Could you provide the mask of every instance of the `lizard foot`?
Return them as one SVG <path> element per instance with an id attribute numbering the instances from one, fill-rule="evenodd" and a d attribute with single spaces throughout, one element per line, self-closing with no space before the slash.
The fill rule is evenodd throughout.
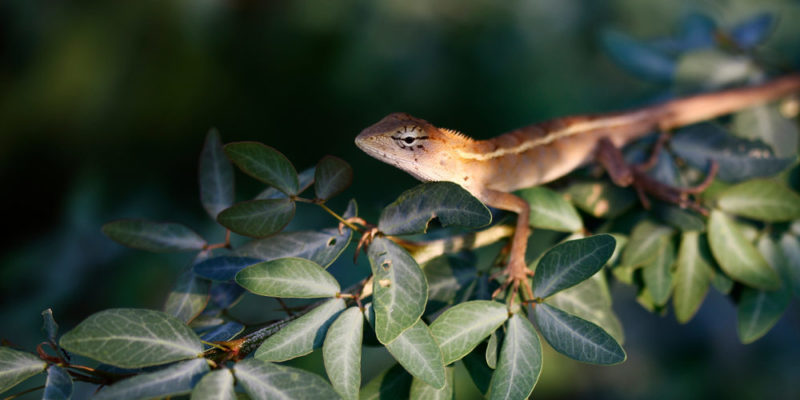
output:
<path id="1" fill-rule="evenodd" d="M 648 194 L 661 200 L 678 205 L 679 207 L 691 209 L 703 215 L 708 216 L 708 211 L 700 203 L 695 195 L 703 192 L 713 181 L 718 171 L 718 164 L 712 160 L 710 169 L 702 183 L 692 187 L 675 187 L 660 182 L 652 178 L 645 173 L 647 169 L 640 166 L 633 166 L 633 186 L 644 208 L 649 209 L 651 204 L 647 196 Z"/>
<path id="2" fill-rule="evenodd" d="M 533 271 L 527 268 L 523 260 L 511 259 L 505 269 L 498 274 L 507 277 L 499 288 L 492 293 L 492 300 L 511 287 L 509 299 L 507 303 L 510 309 L 518 292 L 521 286 L 529 299 L 533 299 L 534 296 L 530 285 L 528 279 L 533 276 Z M 495 279 L 499 277 L 492 275 Z"/>

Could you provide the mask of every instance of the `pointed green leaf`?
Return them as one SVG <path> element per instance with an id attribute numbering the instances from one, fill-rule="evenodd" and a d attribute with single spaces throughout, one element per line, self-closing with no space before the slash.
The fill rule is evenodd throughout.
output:
<path id="1" fill-rule="evenodd" d="M 48 340 L 54 343 L 58 342 L 57 341 L 58 331 L 59 327 L 54 318 L 53 315 L 52 309 L 49 308 L 41 312 L 43 319 L 43 323 L 42 330 L 45 334 Z"/>
<path id="2" fill-rule="evenodd" d="M 282 232 L 264 239 L 250 241 L 236 249 L 234 253 L 247 258 L 256 258 L 264 261 L 268 261 L 280 258 L 293 257 L 305 258 L 327 268 L 331 263 L 337 259 L 347 246 L 352 234 L 350 229 L 344 229 L 340 234 L 336 228 L 313 231 Z"/>
<path id="3" fill-rule="evenodd" d="M 204 358 L 200 358 L 179 363 L 153 372 L 143 373 L 116 383 L 101 390 L 92 398 L 99 400 L 129 400 L 148 398 L 159 398 L 175 396 L 190 393 L 193 387 L 209 370 L 208 362 Z"/>
<path id="4" fill-rule="evenodd" d="M 256 294 L 264 296 L 296 298 L 309 298 L 334 297 L 340 290 L 340 286 L 333 276 L 316 263 L 302 258 L 282 258 L 252 265 L 242 270 L 236 274 L 236 282 L 246 289 Z"/>
<path id="5" fill-rule="evenodd" d="M 392 341 L 405 330 L 413 326 L 423 313 L 427 302 L 428 287 L 425 277 L 415 260 L 402 248 L 387 238 L 377 237 L 370 245 L 367 252 L 373 274 L 373 303 L 376 317 L 375 330 L 378 339 L 384 344 Z"/>
<path id="6" fill-rule="evenodd" d="M 56 365 L 51 365 L 47 370 L 47 377 L 42 398 L 42 400 L 68 400 L 71 398 L 73 390 L 73 383 L 72 378 L 66 370 Z"/>
<path id="7" fill-rule="evenodd" d="M 544 254 L 538 264 L 533 280 L 533 290 L 535 296 L 545 298 L 559 291 L 573 286 L 589 278 L 602 268 L 613 254 L 616 242 L 612 236 L 603 234 L 589 237 L 583 239 L 571 240 L 559 244 Z"/>
<path id="8" fill-rule="evenodd" d="M 32 354 L 12 349 L 4 346 L 0 346 L 0 394 L 31 377 L 45 370 L 47 363 Z"/>
<path id="9" fill-rule="evenodd" d="M 777 181 L 761 179 L 754 179 L 730 187 L 717 196 L 717 203 L 720 209 L 732 214 L 762 221 L 773 222 L 782 222 L 800 219 L 800 196 L 796 193 Z"/>
<path id="10" fill-rule="evenodd" d="M 675 205 L 661 202 L 654 202 L 652 209 L 653 214 L 657 216 L 659 220 L 681 231 L 706 231 L 705 220 L 698 212 L 687 209 L 681 208 Z"/>
<path id="11" fill-rule="evenodd" d="M 742 343 L 750 343 L 758 339 L 767 333 L 777 322 L 783 314 L 789 302 L 790 298 L 788 291 L 784 290 L 766 291 L 750 288 L 743 288 L 738 304 L 737 311 L 737 332 Z"/>
<path id="12" fill-rule="evenodd" d="M 430 316 L 436 314 L 443 308 L 467 299 L 476 279 L 476 273 L 475 260 L 455 255 L 442 255 L 431 260 L 422 266 L 428 285 L 429 300 L 425 310 L 425 315 Z"/>
<path id="13" fill-rule="evenodd" d="M 695 315 L 707 293 L 713 273 L 712 260 L 705 236 L 695 232 L 683 232 L 676 264 L 674 296 L 673 297 L 673 306 L 677 322 L 686 323 Z"/>
<path id="14" fill-rule="evenodd" d="M 574 207 L 560 194 L 547 188 L 539 186 L 526 189 L 516 192 L 516 194 L 530 204 L 530 209 L 529 222 L 531 226 L 538 228 L 567 232 L 575 232 L 580 231 L 583 227 L 583 223 L 581 218 Z"/>
<path id="15" fill-rule="evenodd" d="M 327 200 L 342 192 L 352 183 L 353 173 L 352 167 L 345 161 L 337 157 L 327 155 L 320 160 L 316 167 L 315 178 L 315 191 L 317 199 Z"/>
<path id="16" fill-rule="evenodd" d="M 242 385 L 249 396 L 254 400 L 281 399 L 303 400 L 326 399 L 334 399 L 338 396 L 331 386 L 320 376 L 301 369 L 278 365 L 256 359 L 247 359 L 236 364 L 234 368 L 234 374 L 238 383 Z"/>
<path id="17" fill-rule="evenodd" d="M 496 329 L 489 337 L 489 339 L 487 342 L 485 357 L 486 359 L 486 363 L 489 368 L 495 369 L 497 365 L 498 352 L 499 350 L 500 335 Z"/>
<path id="18" fill-rule="evenodd" d="M 289 323 L 282 329 L 265 340 L 255 353 L 255 358 L 265 361 L 284 361 L 311 353 L 313 350 L 322 346 L 328 328 L 345 307 L 345 301 L 340 298 L 333 298 L 315 308 L 306 314 Z"/>
<path id="19" fill-rule="evenodd" d="M 210 282 L 199 277 L 190 270 L 181 274 L 175 286 L 168 296 L 163 309 L 166 313 L 177 318 L 185 323 L 189 322 L 199 315 L 205 308 L 209 301 Z"/>
<path id="20" fill-rule="evenodd" d="M 505 322 L 508 317 L 508 311 L 505 305 L 499 302 L 480 300 L 476 300 L 459 304 L 450 308 L 440 315 L 430 326 L 431 333 L 439 345 L 441 349 L 445 365 L 449 364 L 460 359 L 470 352 L 489 335 Z"/>
<path id="21" fill-rule="evenodd" d="M 235 279 L 236 274 L 244 268 L 261 262 L 262 260 L 250 257 L 239 257 L 224 255 L 226 256 L 212 257 L 197 263 L 192 267 L 192 271 L 197 275 L 204 278 L 217 281 L 229 281 Z"/>
<path id="22" fill-rule="evenodd" d="M 220 224 L 234 232 L 248 237 L 265 237 L 281 231 L 293 218 L 295 211 L 295 202 L 287 198 L 280 199 L 254 200 L 237 203 L 219 213 L 217 220 Z"/>
<path id="23" fill-rule="evenodd" d="M 672 228 L 655 223 L 649 220 L 643 220 L 634 227 L 629 240 L 622 255 L 621 265 L 632 267 L 639 267 L 650 263 L 655 259 L 660 241 L 660 236 L 670 236 L 675 232 Z"/>
<path id="24" fill-rule="evenodd" d="M 498 399 L 526 399 L 532 392 L 540 376 L 542 364 L 542 350 L 538 335 L 529 321 L 519 314 L 515 314 L 508 321 L 507 329 L 496 371 L 491 380 L 489 392 L 489 398 L 493 400 Z"/>
<path id="25" fill-rule="evenodd" d="M 445 369 L 440 349 L 430 332 L 428 327 L 422 320 L 418 320 L 415 325 L 405 330 L 391 342 L 385 344 L 388 351 L 411 375 L 438 389 L 445 387 Z"/>
<path id="26" fill-rule="evenodd" d="M 206 244 L 205 240 L 192 230 L 178 223 L 165 223 L 136 219 L 125 219 L 106 223 L 102 228 L 103 233 L 115 241 L 123 245 L 134 248 L 154 252 L 175 252 L 197 250 L 202 250 Z"/>
<path id="27" fill-rule="evenodd" d="M 490 386 L 490 382 L 494 372 L 494 370 L 487 365 L 485 358 L 486 348 L 485 350 L 485 345 L 481 344 L 461 360 L 471 379 L 481 394 L 485 396 L 488 392 Z"/>
<path id="28" fill-rule="evenodd" d="M 655 47 L 645 43 L 642 43 L 622 33 L 614 31 L 605 31 L 602 36 L 602 42 L 610 57 L 622 68 L 635 75 L 648 80 L 659 82 L 670 82 L 673 78 L 676 68 L 676 61 L 670 57 L 662 53 Z"/>
<path id="29" fill-rule="evenodd" d="M 361 379 L 361 359 L 364 317 L 360 309 L 352 307 L 341 313 L 328 329 L 323 346 L 323 358 L 327 374 L 334 388 L 343 399 L 358 399 Z"/>
<path id="30" fill-rule="evenodd" d="M 409 399 L 409 390 L 412 383 L 412 378 L 401 365 L 396 364 L 374 378 L 362 388 L 360 395 L 360 400 L 402 399 Z"/>
<path id="31" fill-rule="evenodd" d="M 179 320 L 162 312 L 143 309 L 109 309 L 93 314 L 73 329 L 62 336 L 60 342 L 61 347 L 71 352 L 95 359 L 101 362 L 123 368 L 137 368 L 162 364 L 195 357 L 204 350 L 196 334 Z"/>
<path id="32" fill-rule="evenodd" d="M 234 180 L 233 167 L 224 153 L 219 133 L 216 129 L 211 129 L 207 135 L 200 156 L 198 176 L 199 180 L 201 204 L 214 221 L 220 212 L 234 204 Z"/>
<path id="33" fill-rule="evenodd" d="M 595 217 L 602 218 L 613 218 L 620 215 L 636 203 L 636 196 L 631 190 L 619 187 L 607 181 L 599 182 L 579 182 L 571 185 L 566 189 L 565 194 L 566 199 L 570 201 L 578 208 Z"/>
<path id="34" fill-rule="evenodd" d="M 753 140 L 759 139 L 770 145 L 777 157 L 789 157 L 796 154 L 798 147 L 798 127 L 794 121 L 782 115 L 776 106 L 761 105 L 740 111 L 733 115 L 732 130 L 740 137 Z"/>
<path id="35" fill-rule="evenodd" d="M 236 400 L 237 396 L 234 390 L 234 378 L 230 369 L 222 368 L 206 374 L 202 378 L 192 390 L 191 395 L 191 400 Z"/>
<path id="36" fill-rule="evenodd" d="M 454 397 L 454 388 L 453 384 L 454 374 L 454 366 L 445 367 L 445 377 L 446 383 L 444 387 L 438 389 L 415 377 L 412 381 L 409 398 L 411 399 L 442 400 L 452 400 Z"/>
<path id="37" fill-rule="evenodd" d="M 781 248 L 786 258 L 783 275 L 784 275 L 787 283 L 792 289 L 796 297 L 800 297 L 800 238 L 789 233 L 785 233 L 781 238 L 780 242 Z"/>
<path id="38" fill-rule="evenodd" d="M 780 285 L 779 277 L 769 266 L 753 245 L 748 241 L 733 220 L 720 210 L 712 210 L 709 222 L 709 243 L 715 259 L 726 274 L 736 280 L 753 287 L 768 290 L 777 289 Z"/>
<path id="39" fill-rule="evenodd" d="M 384 233 L 390 235 L 398 235 L 422 233 L 426 232 L 430 221 L 438 217 L 442 226 L 461 226 L 469 228 L 477 228 L 487 225 L 491 222 L 491 214 L 486 206 L 462 187 L 452 182 L 428 182 L 417 186 L 403 193 L 396 201 L 384 208 L 379 220 L 378 227 Z"/>
<path id="40" fill-rule="evenodd" d="M 542 335 L 555 350 L 578 361 L 596 364 L 616 364 L 622 362 L 627 358 L 623 349 L 611 336 L 598 326 L 581 318 L 569 314 L 545 303 L 539 303 L 534 308 L 534 319 Z"/>
<path id="41" fill-rule="evenodd" d="M 621 323 L 612 309 L 612 302 L 604 272 L 600 270 L 590 278 L 573 287 L 559 292 L 545 300 L 548 304 L 593 323 L 599 326 L 617 340 L 618 344 L 624 341 L 624 333 Z"/>
<path id="42" fill-rule="evenodd" d="M 297 173 L 293 165 L 284 155 L 273 148 L 257 142 L 237 142 L 225 145 L 224 150 L 227 155 L 242 171 L 251 176 L 278 189 L 288 195 L 296 195 L 299 191 L 299 185 Z"/>
<path id="43" fill-rule="evenodd" d="M 314 182 L 316 168 L 312 167 L 302 171 L 298 175 L 299 187 L 298 194 L 303 192 L 309 188 Z M 271 199 L 286 198 L 287 195 L 274 187 L 270 186 L 265 189 L 257 195 L 254 199 Z"/>
<path id="44" fill-rule="evenodd" d="M 654 303 L 659 306 L 665 305 L 669 298 L 673 287 L 673 277 L 672 268 L 675 256 L 675 251 L 672 239 L 668 236 L 660 236 L 656 256 L 651 262 L 644 266 L 643 271 L 643 277 L 646 287 L 648 288 Z"/>

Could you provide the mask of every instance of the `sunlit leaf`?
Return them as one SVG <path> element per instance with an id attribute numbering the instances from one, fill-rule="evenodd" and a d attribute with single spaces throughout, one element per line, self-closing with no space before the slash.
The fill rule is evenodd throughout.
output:
<path id="1" fill-rule="evenodd" d="M 103 233 L 115 241 L 129 247 L 154 252 L 175 252 L 197 250 L 202 250 L 206 244 L 205 240 L 192 230 L 178 223 L 165 223 L 136 219 L 126 219 L 106 223 L 102 228 Z"/>
<path id="2" fill-rule="evenodd" d="M 631 190 L 619 187 L 607 181 L 600 181 L 598 182 L 580 182 L 570 185 L 566 190 L 565 195 L 566 199 L 570 201 L 577 207 L 587 213 L 595 217 L 602 218 L 613 218 L 620 215 L 631 207 L 636 203 L 636 196 Z"/>
<path id="3" fill-rule="evenodd" d="M 675 77 L 676 84 L 680 87 L 692 89 L 702 88 L 706 90 L 717 89 L 734 84 L 743 83 L 755 70 L 755 66 L 749 57 L 730 54 L 716 49 L 710 48 L 692 51 L 682 54 L 678 61 Z"/>
<path id="4" fill-rule="evenodd" d="M 315 192 L 318 199 L 326 200 L 331 198 L 345 190 L 352 183 L 353 173 L 352 167 L 346 162 L 340 158 L 328 155 L 322 158 L 316 166 L 315 179 Z"/>
<path id="5" fill-rule="evenodd" d="M 215 220 L 219 212 L 231 206 L 234 201 L 234 179 L 233 168 L 223 150 L 219 133 L 216 129 L 211 129 L 207 135 L 200 156 L 198 176 L 201 202 L 207 213 Z"/>
<path id="6" fill-rule="evenodd" d="M 671 228 L 663 225 L 657 224 L 650 220 L 643 220 L 636 225 L 631 233 L 629 240 L 622 255 L 621 265 L 625 266 L 636 267 L 643 266 L 650 263 L 655 259 L 660 242 L 660 237 L 665 236 L 671 236 L 675 231 Z"/>
<path id="7" fill-rule="evenodd" d="M 533 316 L 541 334 L 555 350 L 569 357 L 579 361 L 596 364 L 616 364 L 626 360 L 626 354 L 620 345 L 605 331 L 592 323 L 551 306 L 545 303 L 539 303 L 534 308 Z"/>
<path id="8" fill-rule="evenodd" d="M 299 187 L 298 194 L 303 192 L 311 186 L 314 182 L 316 168 L 312 167 L 301 171 L 298 175 Z M 254 199 L 269 199 L 286 198 L 287 195 L 271 185 L 259 193 Z"/>
<path id="9" fill-rule="evenodd" d="M 293 218 L 295 211 L 295 202 L 287 198 L 281 199 L 255 200 L 237 203 L 221 212 L 216 219 L 222 225 L 234 232 L 248 237 L 264 237 L 281 231 Z"/>
<path id="10" fill-rule="evenodd" d="M 660 236 L 655 258 L 642 269 L 643 279 L 649 291 L 654 303 L 659 306 L 665 305 L 669 298 L 672 290 L 673 278 L 672 267 L 675 256 L 675 250 L 670 236 Z"/>
<path id="11" fill-rule="evenodd" d="M 705 236 L 701 236 L 698 232 L 683 232 L 676 264 L 673 306 L 677 322 L 686 323 L 695 315 L 707 293 L 713 273 L 712 264 L 712 257 L 708 248 Z"/>
<path id="12" fill-rule="evenodd" d="M 328 328 L 345 307 L 344 299 L 336 298 L 328 301 L 310 311 L 304 315 L 289 323 L 279 331 L 265 340 L 255 353 L 255 358 L 264 361 L 284 361 L 310 353 L 315 349 L 322 346 Z"/>
<path id="13" fill-rule="evenodd" d="M 361 360 L 364 318 L 360 309 L 352 307 L 340 314 L 328 329 L 323 346 L 323 359 L 327 374 L 334 388 L 343 399 L 358 399 L 361 379 Z"/>
<path id="14" fill-rule="evenodd" d="M 351 237 L 351 231 L 345 228 L 341 234 L 336 228 L 313 231 L 282 232 L 264 239 L 254 240 L 243 245 L 235 250 L 235 254 L 246 257 L 259 259 L 265 261 L 273 260 L 278 258 L 295 257 L 308 259 L 326 268 L 337 259 L 347 246 Z"/>
<path id="15" fill-rule="evenodd" d="M 340 286 L 333 276 L 316 263 L 302 258 L 283 258 L 275 260 L 262 262 L 250 266 L 240 271 L 236 276 L 236 282 L 250 292 L 263 296 L 297 298 L 315 298 L 335 296 L 340 290 Z"/>
<path id="16" fill-rule="evenodd" d="M 607 283 L 602 269 L 590 278 L 573 287 L 558 292 L 545 300 L 548 304 L 593 323 L 599 326 L 613 337 L 621 344 L 625 338 L 621 323 L 612 309 L 612 302 Z"/>
<path id="17" fill-rule="evenodd" d="M 609 235 L 596 235 L 587 238 L 567 241 L 556 246 L 547 252 L 538 263 L 533 280 L 533 291 L 535 296 L 545 298 L 559 291 L 575 285 L 589 278 L 604 266 L 613 253 L 615 245 L 615 239 Z"/>
<path id="18" fill-rule="evenodd" d="M 66 370 L 56 365 L 51 365 L 47 370 L 47 377 L 42 397 L 42 400 L 67 400 L 71 398 L 73 390 L 73 383 L 72 378 Z"/>
<path id="19" fill-rule="evenodd" d="M 624 34 L 614 31 L 605 31 L 602 36 L 602 42 L 610 57 L 621 67 L 633 74 L 645 79 L 660 82 L 668 82 L 672 80 L 676 67 L 675 61 L 671 58 L 661 53 L 654 48 L 631 38 Z"/>
<path id="20" fill-rule="evenodd" d="M 261 262 L 262 260 L 250 257 L 238 257 L 225 255 L 216 257 L 209 258 L 198 263 L 193 266 L 192 271 L 200 277 L 217 281 L 228 281 L 233 280 L 238 272 L 248 266 Z"/>
<path id="21" fill-rule="evenodd" d="M 45 370 L 47 363 L 30 353 L 15 350 L 4 346 L 0 346 L 0 394 L 31 377 Z"/>
<path id="22" fill-rule="evenodd" d="M 800 195 L 774 180 L 754 179 L 729 187 L 717 196 L 717 204 L 720 209 L 732 214 L 762 221 L 773 222 L 780 222 L 800 219 Z"/>
<path id="23" fill-rule="evenodd" d="M 60 346 L 71 352 L 95 359 L 101 362 L 123 368 L 136 368 L 157 365 L 195 357 L 204 350 L 196 334 L 179 320 L 162 312 L 143 309 L 108 309 L 91 315 L 72 330 L 61 336 Z"/>
<path id="24" fill-rule="evenodd" d="M 362 388 L 360 395 L 360 400 L 402 399 L 409 398 L 410 385 L 412 384 L 412 378 L 401 365 L 396 364 L 374 378 Z"/>
<path id="25" fill-rule="evenodd" d="M 540 376 L 542 364 L 542 350 L 538 335 L 529 321 L 519 314 L 514 314 L 508 321 L 506 332 L 497 367 L 491 379 L 488 399 L 525 399 L 530 395 Z"/>
<path id="26" fill-rule="evenodd" d="M 237 363 L 234 368 L 234 374 L 238 383 L 242 385 L 249 396 L 254 400 L 279 399 L 308 400 L 323 399 L 334 399 L 338 396 L 331 386 L 320 376 L 301 369 L 274 364 L 256 359 L 247 359 Z"/>
<path id="27" fill-rule="evenodd" d="M 776 19 L 772 13 L 765 12 L 749 18 L 733 27 L 729 33 L 731 37 L 738 46 L 743 49 L 748 49 L 757 45 L 766 39 L 773 29 Z"/>
<path id="28" fill-rule="evenodd" d="M 409 397 L 411 399 L 450 400 L 454 399 L 454 366 L 445 367 L 445 377 L 446 383 L 444 387 L 438 389 L 426 383 L 422 379 L 414 378 L 412 381 Z"/>
<path id="29" fill-rule="evenodd" d="M 210 369 L 207 360 L 200 358 L 179 363 L 153 372 L 143 373 L 123 380 L 102 389 L 91 398 L 101 400 L 128 400 L 148 398 L 158 398 L 175 396 L 190 393 L 193 387 Z"/>
<path id="30" fill-rule="evenodd" d="M 526 189 L 516 192 L 517 195 L 529 203 L 530 207 L 529 224 L 534 227 L 566 232 L 573 232 L 580 231 L 583 227 L 583 222 L 576 210 L 562 195 L 547 188 L 539 186 Z"/>
<path id="31" fill-rule="evenodd" d="M 273 148 L 257 142 L 237 142 L 225 145 L 224 150 L 228 157 L 245 173 L 263 182 L 275 187 L 288 195 L 296 195 L 300 189 L 296 170 L 289 160 L 281 153 Z"/>
<path id="32" fill-rule="evenodd" d="M 235 400 L 237 397 L 234 388 L 234 378 L 230 369 L 222 368 L 208 373 L 204 375 L 193 389 L 191 395 L 191 400 Z"/>
<path id="33" fill-rule="evenodd" d="M 486 363 L 490 368 L 495 369 L 497 365 L 497 359 L 499 355 L 499 347 L 501 339 L 499 339 L 500 335 L 496 329 L 489 337 L 487 342 L 485 355 Z"/>
<path id="34" fill-rule="evenodd" d="M 782 115 L 776 106 L 762 105 L 743 110 L 733 115 L 732 130 L 737 136 L 747 139 L 754 140 L 760 139 L 771 147 L 777 157 L 790 157 L 796 154 L 798 147 L 798 127 L 794 121 Z"/>
<path id="35" fill-rule="evenodd" d="M 199 315 L 205 308 L 209 301 L 210 282 L 196 275 L 191 270 L 185 272 L 179 276 L 178 281 L 173 289 L 168 295 L 164 305 L 163 311 L 177 318 L 185 323 L 189 322 Z"/>
<path id="36" fill-rule="evenodd" d="M 431 334 L 428 327 L 422 320 L 418 320 L 414 325 L 404 331 L 393 340 L 385 345 L 390 354 L 414 377 L 421 380 L 437 389 L 445 387 L 445 365 L 442 359 L 442 354 L 437 343 Z"/>
<path id="37" fill-rule="evenodd" d="M 753 287 L 766 290 L 774 290 L 780 286 L 780 281 L 778 276 L 767 263 L 752 244 L 747 240 L 733 220 L 723 212 L 718 210 L 712 210 L 709 222 L 709 231 L 708 235 L 710 247 L 715 259 L 726 274 L 732 278 Z"/>
<path id="38" fill-rule="evenodd" d="M 41 312 L 43 318 L 43 322 L 42 331 L 51 342 L 56 343 L 58 334 L 59 327 L 54 318 L 52 309 L 49 308 Z"/>
<path id="39" fill-rule="evenodd" d="M 443 226 L 461 226 L 469 228 L 476 228 L 488 225 L 491 221 L 491 213 L 482 203 L 459 185 L 449 182 L 428 182 L 417 186 L 401 194 L 396 201 L 384 208 L 378 223 L 378 228 L 387 235 L 397 235 L 421 233 L 426 232 L 429 222 L 437 217 Z"/>
<path id="40" fill-rule="evenodd" d="M 431 333 L 441 349 L 445 365 L 460 359 L 471 351 L 489 335 L 505 322 L 508 317 L 508 310 L 503 303 L 491 301 L 476 300 L 459 304 L 450 308 L 440 315 L 430 326 Z"/>

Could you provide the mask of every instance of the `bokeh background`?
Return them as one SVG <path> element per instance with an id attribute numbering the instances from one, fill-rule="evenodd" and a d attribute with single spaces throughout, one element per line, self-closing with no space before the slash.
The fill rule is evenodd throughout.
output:
<path id="1" fill-rule="evenodd" d="M 326 153 L 346 158 L 355 168 L 355 183 L 335 206 L 342 208 L 347 197 L 357 198 L 363 215 L 374 220 L 380 208 L 414 183 L 413 179 L 360 153 L 352 143 L 357 132 L 391 112 L 404 111 L 482 139 L 554 116 L 615 110 L 643 103 L 664 88 L 632 78 L 610 61 L 600 42 L 601 33 L 611 28 L 644 39 L 672 34 L 683 17 L 695 11 L 711 16 L 724 28 L 762 11 L 773 11 L 780 20 L 767 47 L 795 66 L 800 66 L 800 1 L 692 1 L 616 0 L 456 1 L 390 0 L 290 1 L 206 0 L 72 1 L 3 0 L 0 4 L 0 199 L 3 225 L 0 246 L 0 337 L 31 350 L 39 341 L 40 311 L 51 306 L 62 328 L 68 329 L 93 312 L 110 307 L 160 307 L 176 277 L 191 261 L 191 255 L 152 255 L 122 248 L 100 234 L 100 225 L 114 218 L 139 217 L 183 222 L 216 241 L 223 232 L 208 220 L 198 200 L 196 161 L 206 131 L 217 126 L 225 141 L 257 140 L 278 148 L 300 169 L 314 165 Z M 796 301 L 770 334 L 751 345 L 738 344 L 733 303 L 712 289 L 698 315 L 688 325 L 678 325 L 672 315 L 651 315 L 635 303 L 633 290 L 614 284 L 615 307 L 625 327 L 628 362 L 614 367 L 593 367 L 572 362 L 552 352 L 545 356 L 543 375 L 535 391 L 536 398 L 639 399 L 800 398 L 800 318 Z M 301 210 L 289 229 L 331 226 L 331 219 L 315 210 Z M 239 173 L 236 184 L 240 200 L 251 196 L 261 187 Z M 344 273 L 362 274 L 346 254 L 334 268 Z M 477 391 L 468 384 L 457 387 L 459 398 L 473 398 Z M 365 380 L 379 371 L 376 367 L 365 373 Z M 385 353 L 374 356 L 388 365 Z"/>

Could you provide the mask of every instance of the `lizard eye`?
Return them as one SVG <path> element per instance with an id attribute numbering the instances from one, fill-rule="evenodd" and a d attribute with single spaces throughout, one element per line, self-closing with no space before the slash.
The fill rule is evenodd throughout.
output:
<path id="1" fill-rule="evenodd" d="M 407 137 L 400 139 L 402 140 L 407 144 L 411 145 L 412 144 L 416 141 L 416 138 L 412 136 L 407 136 Z"/>

